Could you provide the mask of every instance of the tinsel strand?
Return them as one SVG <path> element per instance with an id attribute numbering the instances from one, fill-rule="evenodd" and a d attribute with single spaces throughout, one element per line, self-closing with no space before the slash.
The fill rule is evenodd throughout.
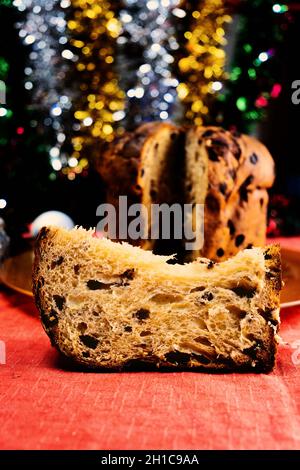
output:
<path id="1" fill-rule="evenodd" d="M 80 93 L 79 99 L 74 105 L 74 117 L 77 128 L 73 140 L 74 153 L 72 157 L 78 161 L 99 152 L 100 141 L 111 141 L 114 137 L 115 133 L 122 132 L 119 123 L 124 117 L 124 93 L 120 88 L 114 68 L 116 38 L 120 35 L 121 26 L 112 9 L 111 2 L 104 0 L 71 0 L 71 15 L 68 22 L 69 33 L 72 38 L 70 42 L 72 47 L 76 52 L 77 59 L 76 64 L 76 83 Z"/>
<path id="2" fill-rule="evenodd" d="M 70 62 L 74 57 L 68 46 L 68 41 L 66 27 L 66 10 L 70 5 L 70 0 L 50 0 L 46 2 L 42 0 L 14 0 L 13 4 L 24 14 L 24 20 L 19 22 L 17 26 L 24 45 L 30 47 L 28 64 L 25 70 L 26 80 L 24 86 L 31 95 L 31 108 L 34 118 L 31 122 L 32 127 L 36 127 L 36 132 L 48 134 L 49 154 L 51 163 L 54 170 L 58 171 L 72 163 L 69 157 L 67 138 L 72 131 L 70 115 L 74 96 L 73 90 L 66 87 L 66 83 L 70 68 Z"/>
<path id="3" fill-rule="evenodd" d="M 182 2 L 182 7 L 186 14 L 183 18 L 181 24 L 178 21 L 179 42 L 182 46 L 178 51 L 176 64 L 177 74 L 180 82 L 177 88 L 179 98 L 183 103 L 185 107 L 185 121 L 201 125 L 205 116 L 209 113 L 209 106 L 213 98 L 215 93 L 221 90 L 223 86 L 223 82 L 226 77 L 225 70 L 226 54 L 224 48 L 226 44 L 225 33 L 225 25 L 232 20 L 226 10 L 224 0 L 201 0 L 196 2 L 187 0 Z"/>

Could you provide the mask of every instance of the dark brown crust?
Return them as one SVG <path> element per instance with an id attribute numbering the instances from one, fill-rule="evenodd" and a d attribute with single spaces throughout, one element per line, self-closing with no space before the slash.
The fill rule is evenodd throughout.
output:
<path id="1" fill-rule="evenodd" d="M 266 272 L 265 277 L 266 287 L 262 294 L 262 301 L 263 309 L 262 314 L 268 323 L 269 329 L 269 334 L 267 339 L 264 344 L 264 348 L 268 353 L 263 355 L 262 360 L 265 366 L 266 371 L 270 371 L 274 368 L 277 349 L 277 343 L 276 336 L 279 332 L 278 312 L 280 308 L 280 293 L 283 286 L 282 273 L 281 250 L 279 244 L 275 244 L 265 248 L 265 264 L 268 271 Z"/>
<path id="2" fill-rule="evenodd" d="M 57 324 L 53 324 L 52 326 L 46 326 L 49 322 L 51 317 L 50 313 L 46 307 L 47 303 L 42 293 L 42 285 L 40 273 L 40 265 L 42 261 L 43 257 L 43 253 L 46 249 L 49 242 L 55 236 L 56 230 L 52 228 L 43 227 L 40 231 L 36 239 L 35 246 L 35 253 L 32 276 L 33 280 L 33 293 L 36 305 L 38 309 L 40 314 L 40 318 L 45 331 L 50 338 L 51 344 L 59 349 L 57 334 L 58 328 Z"/>
<path id="3" fill-rule="evenodd" d="M 131 201 L 136 203 L 141 202 L 141 189 L 139 186 L 139 174 L 141 167 L 143 148 L 148 139 L 154 137 L 157 132 L 164 127 L 168 129 L 172 132 L 180 133 L 180 129 L 172 124 L 166 123 L 152 122 L 138 127 L 135 131 L 125 133 L 123 136 L 116 139 L 110 144 L 105 147 L 95 162 L 95 168 L 99 173 L 107 187 L 107 197 L 109 201 L 117 199 L 119 195 L 127 195 Z"/>
<path id="4" fill-rule="evenodd" d="M 277 345 L 276 336 L 279 327 L 277 319 L 278 310 L 280 306 L 280 291 L 282 287 L 280 245 L 273 245 L 266 248 L 264 253 L 266 266 L 265 287 L 260 298 L 262 315 L 266 320 L 266 335 L 258 342 L 256 347 L 244 352 L 248 354 L 248 358 L 244 362 L 238 363 L 219 356 L 218 363 L 210 363 L 206 358 L 191 354 L 186 354 L 181 352 L 171 351 L 163 358 L 154 356 L 149 353 L 131 360 L 118 364 L 111 363 L 104 365 L 96 361 L 86 360 L 68 353 L 68 357 L 87 368 L 105 370 L 114 370 L 118 371 L 138 368 L 143 370 L 151 368 L 163 370 L 186 370 L 229 371 L 239 371 L 270 372 L 274 368 Z M 65 355 L 60 346 L 59 337 L 59 327 L 52 310 L 47 305 L 47 301 L 43 294 L 43 284 L 39 271 L 40 264 L 43 259 L 43 252 L 47 250 L 47 245 L 55 236 L 57 229 L 52 229 L 43 228 L 37 239 L 35 249 L 35 258 L 33 272 L 33 290 L 36 304 L 38 308 L 43 326 L 51 341 L 52 345 Z"/>

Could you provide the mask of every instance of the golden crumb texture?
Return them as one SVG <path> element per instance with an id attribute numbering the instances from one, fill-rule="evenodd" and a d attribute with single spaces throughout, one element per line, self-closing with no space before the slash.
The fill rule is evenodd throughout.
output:
<path id="1" fill-rule="evenodd" d="M 64 355 L 89 368 L 121 370 L 140 368 L 147 370 L 183 369 L 268 372 L 274 368 L 278 338 L 281 281 L 281 262 L 279 245 L 243 250 L 234 257 L 219 263 L 201 257 L 188 264 L 169 264 L 170 257 L 157 255 L 125 243 L 120 243 L 94 237 L 94 231 L 77 228 L 70 231 L 53 227 L 43 227 L 37 237 L 33 275 L 33 286 L 35 299 L 43 326 L 53 345 Z"/>

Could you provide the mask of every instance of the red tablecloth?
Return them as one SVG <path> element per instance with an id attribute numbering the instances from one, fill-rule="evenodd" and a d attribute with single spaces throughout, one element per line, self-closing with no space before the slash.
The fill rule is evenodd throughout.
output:
<path id="1" fill-rule="evenodd" d="M 241 374 L 177 373 L 142 372 L 128 373 L 103 373 L 70 371 L 64 365 L 43 331 L 38 319 L 34 316 L 36 311 L 31 299 L 4 290 L 0 291 L 0 340 L 6 345 L 6 364 L 0 364 L 0 449 L 219 449 L 300 449 L 300 307 L 282 311 L 281 337 L 290 344 L 280 346 L 276 370 L 269 375 Z"/>

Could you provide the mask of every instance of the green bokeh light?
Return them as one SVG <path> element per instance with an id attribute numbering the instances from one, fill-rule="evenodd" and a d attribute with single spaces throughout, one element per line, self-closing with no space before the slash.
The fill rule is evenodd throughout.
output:
<path id="1" fill-rule="evenodd" d="M 257 73 L 256 75 L 256 70 L 253 68 L 249 68 L 248 70 L 248 74 L 251 79 L 256 79 Z"/>
<path id="2" fill-rule="evenodd" d="M 230 76 L 230 80 L 233 81 L 239 80 L 238 79 L 242 72 L 242 69 L 239 67 L 234 67 L 231 72 Z"/>
<path id="3" fill-rule="evenodd" d="M 236 102 L 236 105 L 239 110 L 243 112 L 247 110 L 247 99 L 244 97 L 239 97 Z"/>
<path id="4" fill-rule="evenodd" d="M 248 43 L 243 46 L 243 47 L 246 53 L 250 53 L 252 52 L 252 48 L 251 44 Z"/>

